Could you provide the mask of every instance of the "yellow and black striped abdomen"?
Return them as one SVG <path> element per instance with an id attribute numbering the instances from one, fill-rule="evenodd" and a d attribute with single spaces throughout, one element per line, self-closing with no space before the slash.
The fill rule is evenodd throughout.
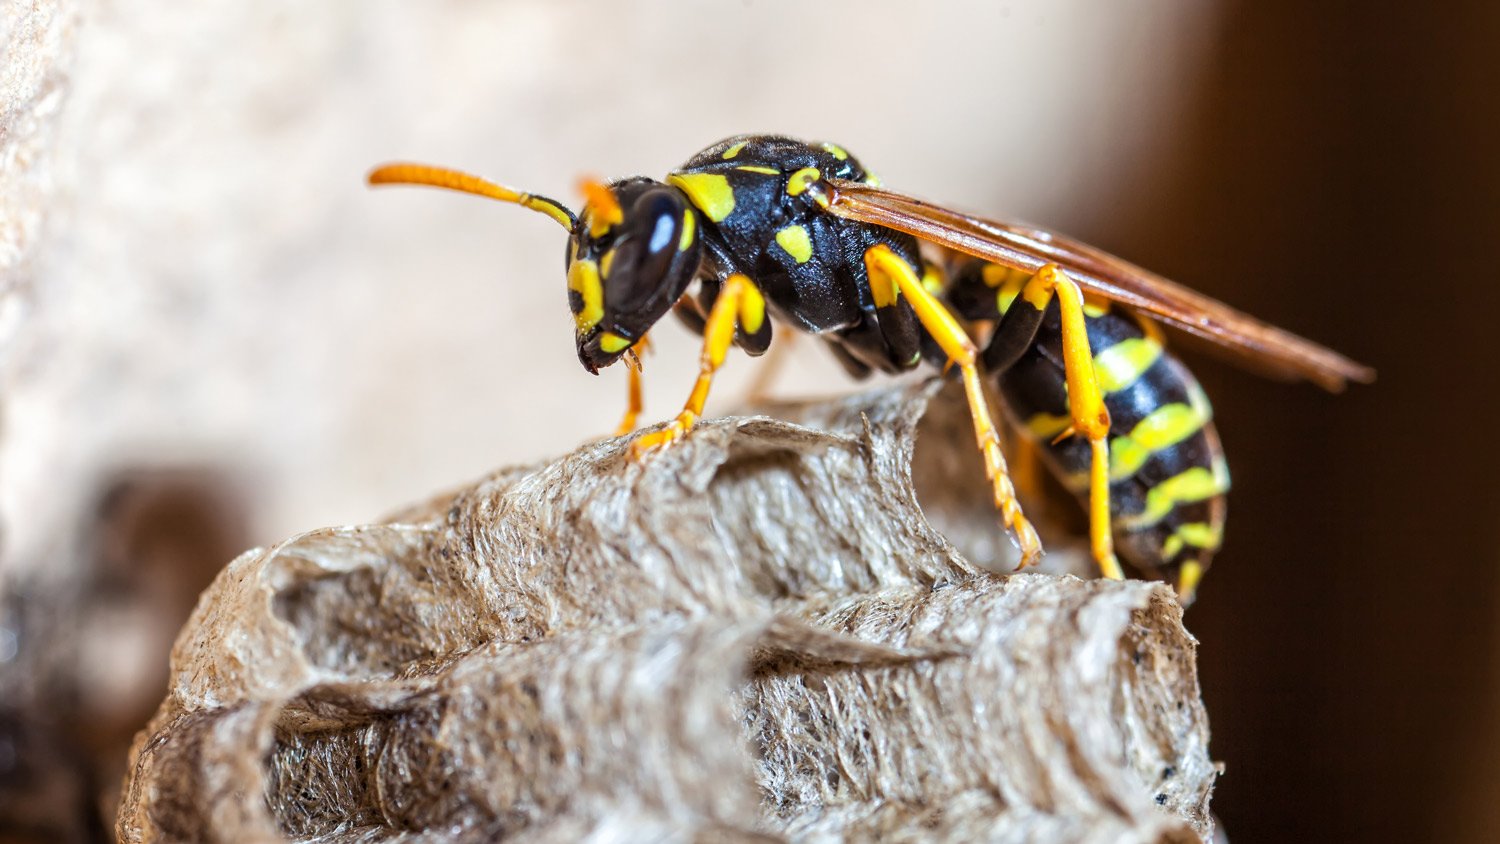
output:
<path id="1" fill-rule="evenodd" d="M 1111 522 L 1118 552 L 1139 569 L 1160 571 L 1174 581 L 1185 566 L 1196 565 L 1193 581 L 1208 565 L 1221 542 L 1229 477 L 1207 399 L 1192 373 L 1166 351 L 1158 329 L 1123 309 L 1089 305 L 1086 309 L 1086 324 L 1096 371 L 1110 417 L 1110 478 Z M 1071 490 L 1087 501 L 1090 448 L 1076 436 L 1052 443 L 1069 425 L 1058 306 L 1052 303 L 1034 343 L 1018 361 L 998 377 L 1008 411 L 1042 450 L 1050 467 Z"/>

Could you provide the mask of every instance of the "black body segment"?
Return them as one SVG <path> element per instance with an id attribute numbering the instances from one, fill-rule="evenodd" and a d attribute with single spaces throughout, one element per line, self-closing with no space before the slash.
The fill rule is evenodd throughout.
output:
<path id="1" fill-rule="evenodd" d="M 668 183 L 684 193 L 701 214 L 709 275 L 720 279 L 738 271 L 753 279 L 774 315 L 791 326 L 818 335 L 839 348 L 839 357 L 847 366 L 893 372 L 909 369 L 919 364 L 922 333 L 909 304 L 883 291 L 872 291 L 863 260 L 866 251 L 883 243 L 920 273 L 924 264 L 915 238 L 883 228 L 846 221 L 825 213 L 807 187 L 823 177 L 872 182 L 873 177 L 841 147 L 772 136 L 745 136 L 727 139 L 697 154 L 668 176 Z M 755 337 L 736 338 L 751 353 L 764 350 Z M 706 314 L 712 305 L 711 288 L 698 308 Z"/>

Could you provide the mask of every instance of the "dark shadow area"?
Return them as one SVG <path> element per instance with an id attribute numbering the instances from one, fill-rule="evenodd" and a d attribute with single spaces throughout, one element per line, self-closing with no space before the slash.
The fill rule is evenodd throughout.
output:
<path id="1" fill-rule="evenodd" d="M 1228 764 L 1213 803 L 1233 841 L 1338 840 L 1484 840 L 1493 815 L 1495 644 L 1497 459 L 1475 430 L 1495 412 L 1490 332 L 1497 275 L 1493 246 L 1500 215 L 1500 100 L 1500 7 L 1493 4 L 1385 4 L 1378 12 L 1362 4 L 1244 3 L 1231 8 L 1204 70 L 1196 108 L 1178 128 L 1180 156 L 1135 175 L 1126 193 L 1101 201 L 1130 211 L 1078 235 L 1377 367 L 1380 381 L 1337 396 L 1258 379 L 1198 355 L 1188 356 L 1212 396 L 1235 478 L 1225 547 L 1186 623 L 1200 639 L 1201 676 L 1213 726 L 1213 755 Z"/>
<path id="2" fill-rule="evenodd" d="M 101 482 L 97 505 L 80 527 L 79 560 L 58 559 L 58 565 L 80 573 L 72 580 L 13 583 L 0 607 L 0 802 L 0 842 L 98 842 L 114 840 L 109 833 L 129 745 L 156 708 L 168 681 L 167 653 L 200 594 L 227 561 L 249 544 L 248 510 L 232 472 L 211 467 L 125 467 Z"/>

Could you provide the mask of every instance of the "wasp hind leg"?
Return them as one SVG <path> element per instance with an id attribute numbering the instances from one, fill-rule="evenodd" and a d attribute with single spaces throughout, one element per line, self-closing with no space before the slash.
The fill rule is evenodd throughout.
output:
<path id="1" fill-rule="evenodd" d="M 978 367 L 978 349 L 950 312 L 925 286 L 915 270 L 887 246 L 880 244 L 866 250 L 864 257 L 871 284 L 877 291 L 885 284 L 887 295 L 899 294 L 907 300 L 921 324 L 941 348 L 949 361 L 960 368 L 978 445 L 984 459 L 987 476 L 991 482 L 995 504 L 1008 528 L 1014 532 L 1022 554 L 1021 567 L 1037 562 L 1042 552 L 1041 544 L 1034 529 L 1022 512 L 1008 474 L 997 431 L 990 415 Z"/>
<path id="2" fill-rule="evenodd" d="M 1057 439 L 1080 434 L 1088 440 L 1091 449 L 1089 511 L 1091 551 L 1105 578 L 1124 579 L 1113 547 L 1109 485 L 1109 441 L 1110 420 L 1096 374 L 1088 340 L 1081 289 L 1054 264 L 1048 264 L 1027 280 L 1001 320 L 983 359 L 990 371 L 1002 372 L 1016 362 L 1033 340 L 1047 308 L 1054 299 L 1059 303 L 1064 365 L 1071 425 Z"/>
<path id="3" fill-rule="evenodd" d="M 723 362 L 729 348 L 735 341 L 737 328 L 746 336 L 754 336 L 769 330 L 764 298 L 748 277 L 736 272 L 724 281 L 705 320 L 703 331 L 704 341 L 700 362 L 700 373 L 682 411 L 664 428 L 641 436 L 632 443 L 632 452 L 638 459 L 650 452 L 670 445 L 683 437 L 702 415 L 714 375 Z"/>

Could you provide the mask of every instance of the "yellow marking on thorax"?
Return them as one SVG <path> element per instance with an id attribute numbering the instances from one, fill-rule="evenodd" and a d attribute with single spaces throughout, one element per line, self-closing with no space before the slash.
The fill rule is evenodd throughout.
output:
<path id="1" fill-rule="evenodd" d="M 603 317 L 602 286 L 597 266 L 592 260 L 576 260 L 569 266 L 568 279 L 568 287 L 578 293 L 583 303 L 582 308 L 574 315 L 576 331 L 581 334 L 593 329 Z"/>
<path id="2" fill-rule="evenodd" d="M 696 235 L 696 214 L 690 209 L 684 209 L 683 222 L 683 227 L 678 246 L 678 252 L 686 252 L 691 246 Z"/>
<path id="3" fill-rule="evenodd" d="M 807 229 L 801 225 L 791 225 L 778 230 L 774 236 L 776 243 L 796 260 L 799 265 L 805 263 L 812 257 L 812 246 Z"/>
<path id="4" fill-rule="evenodd" d="M 825 142 L 821 144 L 821 148 L 829 153 L 839 160 L 847 160 L 848 154 L 846 150 L 836 144 Z"/>
<path id="5" fill-rule="evenodd" d="M 684 191 L 695 206 L 700 210 L 713 222 L 722 222 L 733 210 L 735 206 L 734 194 L 726 176 L 721 174 L 701 173 L 675 173 L 668 176 L 668 182 Z"/>
<path id="6" fill-rule="evenodd" d="M 610 275 L 612 265 L 616 252 L 615 248 L 610 248 L 601 258 L 599 264 L 599 272 L 602 279 L 607 280 Z"/>
<path id="7" fill-rule="evenodd" d="M 1002 316 L 1007 312 L 1030 277 L 1029 273 L 995 264 L 985 264 L 981 269 L 981 277 L 986 286 L 997 290 L 996 299 L 996 308 Z"/>
<path id="8" fill-rule="evenodd" d="M 1112 309 L 1112 302 L 1108 299 L 1094 293 L 1086 292 L 1083 295 L 1083 309 L 1085 316 L 1096 319 L 1109 313 Z"/>
<path id="9" fill-rule="evenodd" d="M 794 197 L 800 195 L 821 178 L 821 174 L 817 167 L 805 167 L 794 172 L 790 175 L 786 189 L 787 194 Z"/>
<path id="10" fill-rule="evenodd" d="M 734 159 L 743 149 L 747 145 L 748 141 L 741 141 L 726 149 L 722 155 L 722 159 L 727 160 Z"/>
<path id="11" fill-rule="evenodd" d="M 1157 340 L 1149 336 L 1125 339 L 1094 354 L 1095 371 L 1102 393 L 1109 394 L 1122 390 L 1138 381 L 1163 355 L 1163 347 Z"/>
<path id="12" fill-rule="evenodd" d="M 981 268 L 981 278 L 986 285 L 991 288 L 998 288 L 1006 284 L 1015 284 L 1019 286 L 1029 279 L 1031 274 L 1021 270 L 1015 269 L 992 263 L 985 263 Z"/>
<path id="13" fill-rule="evenodd" d="M 742 165 L 736 167 L 735 170 L 767 175 L 780 175 L 780 171 L 774 168 L 757 165 Z"/>

